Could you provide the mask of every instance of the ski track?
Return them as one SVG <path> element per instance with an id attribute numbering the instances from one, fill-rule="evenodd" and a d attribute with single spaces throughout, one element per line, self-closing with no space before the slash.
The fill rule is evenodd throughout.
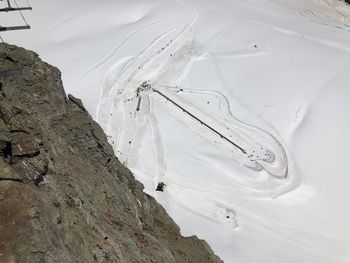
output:
<path id="1" fill-rule="evenodd" d="M 96 70 L 104 64 L 115 54 L 124 46 L 125 46 L 128 41 L 132 39 L 135 35 L 153 26 L 162 22 L 162 20 L 157 20 L 159 21 L 155 21 L 144 26 L 133 32 L 121 42 L 121 44 L 114 48 L 106 54 L 104 58 L 103 58 L 99 61 L 97 63 L 84 73 L 83 72 L 82 77 L 84 77 L 91 73 L 92 71 Z"/>
<path id="2" fill-rule="evenodd" d="M 233 221 L 234 228 L 238 226 L 233 208 L 223 202 L 219 203 L 220 196 L 264 198 L 274 198 L 291 191 L 300 185 L 301 179 L 297 170 L 280 141 L 276 136 L 258 127 L 250 125 L 241 121 L 231 113 L 230 103 L 225 95 L 214 90 L 192 89 L 182 89 L 180 85 L 192 67 L 193 61 L 202 55 L 204 51 L 201 44 L 197 41 L 192 31 L 192 27 L 198 19 L 198 15 L 195 11 L 192 19 L 186 25 L 176 25 L 161 33 L 135 57 L 124 58 L 116 63 L 106 75 L 101 93 L 98 108 L 97 120 L 108 134 L 118 159 L 127 165 L 130 158 L 137 160 L 138 151 L 134 145 L 140 146 L 148 124 L 151 129 L 154 153 L 156 165 L 153 182 L 154 190 L 158 182 L 165 182 L 167 186 L 167 193 L 152 193 L 160 199 L 163 204 L 168 202 L 172 195 L 181 196 L 182 191 L 201 191 L 212 196 L 218 196 L 212 212 L 216 209 L 222 214 L 229 214 L 229 218 Z M 240 170 L 223 170 L 214 158 L 199 156 L 199 161 L 210 165 L 233 180 L 235 186 L 209 183 L 192 178 L 187 178 L 173 173 L 169 173 L 168 168 L 164 136 L 161 131 L 157 113 L 154 109 L 152 105 L 164 107 L 164 111 L 182 123 L 190 130 L 228 156 L 244 169 L 245 173 Z M 208 123 L 222 134 L 247 149 L 247 153 L 243 154 L 227 142 L 192 118 L 184 113 L 181 109 L 153 91 L 160 91 L 203 121 Z M 133 32 L 118 46 L 86 73 L 93 71 L 104 63 L 138 33 L 162 21 L 156 21 Z M 197 95 L 205 96 L 217 102 L 219 106 L 218 112 L 213 112 L 200 105 L 196 99 Z M 179 198 L 182 205 L 192 212 L 213 220 L 214 216 L 207 215 L 211 211 L 203 211 L 198 208 L 189 200 Z M 232 56 L 241 58 L 262 55 L 266 52 L 249 52 L 243 53 L 235 52 L 210 54 L 211 58 L 216 62 L 215 56 Z M 230 88 L 218 67 L 216 67 L 218 75 L 225 87 Z"/>
<path id="3" fill-rule="evenodd" d="M 317 44 L 319 44 L 331 49 L 337 49 L 337 50 L 349 53 L 350 51 L 350 47 L 334 42 L 304 34 L 287 29 L 274 26 L 264 23 L 256 21 L 251 21 L 256 24 L 263 26 L 280 33 L 288 35 L 304 37 L 304 38 L 309 40 Z"/>

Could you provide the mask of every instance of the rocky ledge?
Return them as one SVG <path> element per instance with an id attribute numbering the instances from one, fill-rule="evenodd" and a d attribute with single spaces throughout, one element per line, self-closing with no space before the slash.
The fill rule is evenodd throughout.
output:
<path id="1" fill-rule="evenodd" d="M 181 237 L 179 228 L 154 199 L 143 192 L 143 186 L 135 180 L 131 172 L 118 161 L 101 128 L 90 116 L 79 99 L 65 94 L 61 80 L 60 71 L 44 62 L 33 52 L 10 45 L 11 58 L 2 46 L 0 50 L 0 262 L 128 262 L 196 262 L 200 263 L 213 262 L 222 262 L 205 242 L 195 237 Z"/>

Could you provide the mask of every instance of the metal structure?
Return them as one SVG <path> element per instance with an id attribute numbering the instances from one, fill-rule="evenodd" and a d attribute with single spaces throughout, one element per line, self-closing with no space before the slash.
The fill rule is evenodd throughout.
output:
<path id="1" fill-rule="evenodd" d="M 25 25 L 17 26 L 5 26 L 7 27 L 0 26 L 0 32 L 8 31 L 21 30 L 30 29 L 30 25 L 27 22 L 22 13 L 22 10 L 32 10 L 32 7 L 29 6 L 29 2 L 27 7 L 19 7 L 16 1 L 17 0 L 13 0 L 15 4 L 15 7 L 11 5 L 11 4 L 10 0 L 6 0 L 7 4 L 7 7 L 3 8 L 0 8 L 0 12 L 8 12 L 19 11 L 23 20 L 25 23 Z M 0 0 L 1 2 L 5 0 Z"/>
<path id="2" fill-rule="evenodd" d="M 1 26 L 0 24 L 0 32 L 20 30 L 30 29 L 30 25 L 27 22 L 23 14 L 22 15 L 22 11 L 28 10 L 32 10 L 32 8 L 29 3 L 28 0 L 26 0 L 27 4 L 27 6 L 25 7 L 21 7 L 17 4 L 17 0 L 12 0 L 15 6 L 11 5 L 11 0 L 0 0 L 1 3 L 5 1 L 6 1 L 7 6 L 4 8 L 0 8 L 0 12 L 4 12 L 8 13 L 9 12 L 18 11 L 20 14 L 25 24 L 26 25 L 5 26 Z M 21 69 L 14 69 L 10 70 L 4 70 L 0 71 L 0 77 L 9 76 L 15 76 L 21 74 Z M 0 34 L 0 39 L 5 48 L 5 51 L 7 54 L 6 58 L 14 63 L 15 61 L 12 56 L 11 53 L 2 37 Z"/>
<path id="3" fill-rule="evenodd" d="M 231 144 L 244 154 L 246 155 L 247 153 L 247 151 L 237 144 L 215 129 L 188 111 L 173 100 L 164 94 L 160 91 L 154 88 L 151 90 L 153 91 L 161 96 L 174 105 L 182 111 L 188 115 L 192 118 L 197 121 L 211 131 L 216 134 L 222 139 L 226 141 Z"/>

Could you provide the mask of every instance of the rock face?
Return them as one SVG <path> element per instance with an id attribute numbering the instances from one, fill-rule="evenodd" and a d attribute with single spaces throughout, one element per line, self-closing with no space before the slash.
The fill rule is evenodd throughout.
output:
<path id="1" fill-rule="evenodd" d="M 135 180 L 131 172 L 116 159 L 103 131 L 90 117 L 80 100 L 70 96 L 66 97 L 62 84 L 59 70 L 41 61 L 37 54 L 14 46 L 9 46 L 13 58 L 7 56 L 2 45 L 0 52 L 0 262 L 128 262 L 222 262 L 212 251 L 206 243 L 196 237 L 181 237 L 178 227 L 155 200 L 142 192 L 143 186 Z"/>

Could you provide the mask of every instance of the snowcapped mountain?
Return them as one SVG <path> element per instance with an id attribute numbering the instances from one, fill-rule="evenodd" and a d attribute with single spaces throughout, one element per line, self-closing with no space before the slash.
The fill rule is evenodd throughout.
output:
<path id="1" fill-rule="evenodd" d="M 342 263 L 349 262 L 350 220 L 347 158 L 350 154 L 350 125 L 348 119 L 350 112 L 350 7 L 341 0 L 260 0 L 176 1 L 172 0 L 128 1 L 105 0 L 99 1 L 46 1 L 32 0 L 34 11 L 27 16 L 32 26 L 31 31 L 1 34 L 6 41 L 37 51 L 43 59 L 61 68 L 67 91 L 80 98 L 108 135 L 116 154 L 145 186 L 145 191 L 156 198 L 180 226 L 184 235 L 195 234 L 208 241 L 215 252 L 226 262 L 269 262 Z M 20 16 L 1 16 L 0 24 L 18 23 Z M 161 181 L 165 184 L 163 192 L 154 190 Z"/>

